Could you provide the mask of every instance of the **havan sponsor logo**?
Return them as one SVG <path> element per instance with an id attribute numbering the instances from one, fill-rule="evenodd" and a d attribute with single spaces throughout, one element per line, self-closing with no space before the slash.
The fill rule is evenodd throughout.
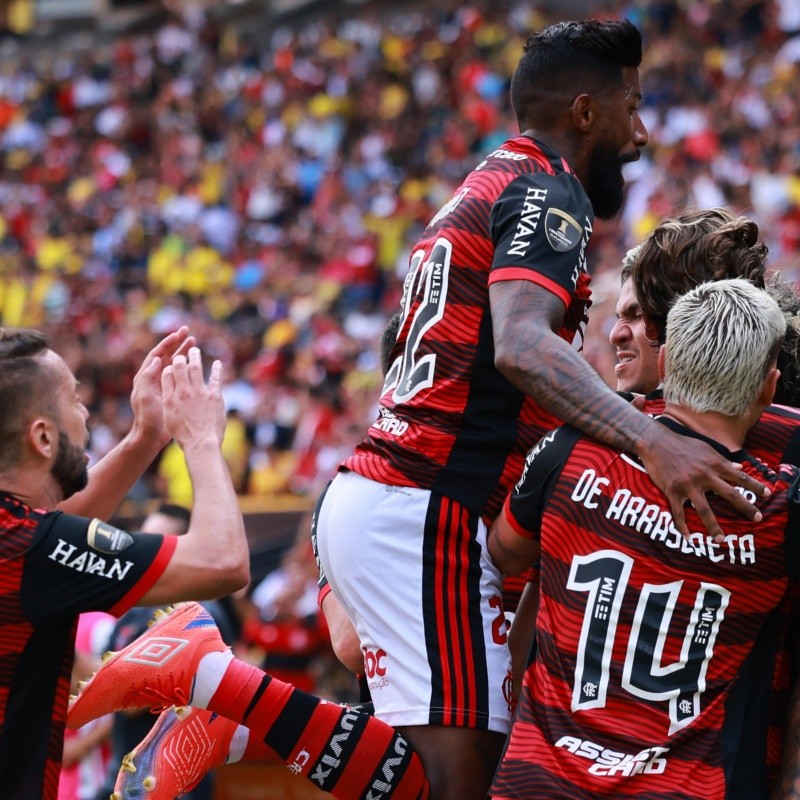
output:
<path id="1" fill-rule="evenodd" d="M 535 233 L 542 211 L 542 205 L 547 197 L 547 190 L 538 188 L 528 187 L 514 237 L 507 251 L 508 256 L 524 257 L 531 243 L 531 238 Z"/>
<path id="2" fill-rule="evenodd" d="M 133 565 L 132 561 L 121 562 L 117 557 L 108 559 L 90 551 L 82 550 L 60 538 L 58 543 L 48 557 L 52 560 L 64 566 L 82 573 L 97 575 L 107 579 L 123 580 Z"/>

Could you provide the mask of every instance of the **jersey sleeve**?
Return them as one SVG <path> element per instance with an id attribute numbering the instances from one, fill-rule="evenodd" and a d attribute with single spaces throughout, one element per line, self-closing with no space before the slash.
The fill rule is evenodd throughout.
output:
<path id="1" fill-rule="evenodd" d="M 511 280 L 529 280 L 541 285 L 558 296 L 568 306 L 585 263 L 585 248 L 592 231 L 593 213 L 585 192 L 574 175 L 565 172 L 554 175 L 542 171 L 521 175 L 508 185 L 493 206 L 490 225 L 495 250 L 488 283 Z"/>
<path id="2" fill-rule="evenodd" d="M 528 538 L 539 538 L 541 519 L 550 496 L 566 461 L 581 435 L 578 430 L 566 425 L 547 433 L 527 455 L 521 478 L 507 497 L 502 513 L 517 533 Z"/>
<path id="3" fill-rule="evenodd" d="M 39 526 L 36 544 L 28 554 L 20 593 L 28 616 L 35 624 L 57 617 L 69 617 L 86 610 L 107 611 L 117 616 L 136 604 L 160 577 L 170 560 L 177 544 L 177 537 L 145 533 L 129 533 L 100 520 L 80 517 L 57 511 L 43 514 Z"/>

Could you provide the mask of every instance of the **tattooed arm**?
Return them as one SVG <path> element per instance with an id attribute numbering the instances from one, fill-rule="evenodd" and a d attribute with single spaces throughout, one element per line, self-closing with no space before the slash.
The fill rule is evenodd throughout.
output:
<path id="1" fill-rule="evenodd" d="M 683 502 L 690 500 L 711 535 L 721 536 L 722 532 L 705 496 L 706 492 L 715 492 L 749 518 L 760 521 L 760 514 L 734 487 L 743 487 L 761 496 L 765 491 L 763 485 L 744 474 L 708 445 L 698 440 L 676 434 L 640 412 L 610 389 L 583 357 L 558 335 L 565 311 L 564 304 L 556 295 L 531 281 L 514 280 L 491 283 L 490 301 L 493 324 L 496 368 L 515 385 L 560 419 L 614 447 L 636 453 L 641 459 L 651 478 L 665 494 L 670 504 L 675 527 L 687 535 Z"/>

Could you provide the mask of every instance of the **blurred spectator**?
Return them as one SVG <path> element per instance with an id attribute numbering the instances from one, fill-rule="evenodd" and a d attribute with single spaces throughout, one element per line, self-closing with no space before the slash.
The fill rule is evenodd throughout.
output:
<path id="1" fill-rule="evenodd" d="M 297 541 L 284 555 L 279 566 L 267 575 L 253 590 L 250 598 L 254 611 L 243 627 L 242 640 L 251 648 L 249 660 L 256 659 L 261 667 L 269 673 L 306 691 L 316 693 L 320 657 L 330 657 L 331 653 L 328 631 L 317 603 L 318 587 L 318 570 L 308 534 L 309 517 L 303 517 L 299 528 Z"/>

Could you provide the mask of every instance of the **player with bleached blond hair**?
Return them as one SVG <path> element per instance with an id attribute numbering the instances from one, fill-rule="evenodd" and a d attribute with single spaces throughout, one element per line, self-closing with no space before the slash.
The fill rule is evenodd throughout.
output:
<path id="1" fill-rule="evenodd" d="M 527 671 L 510 741 L 491 793 L 498 800 L 623 797 L 724 800 L 738 752 L 724 743 L 746 738 L 743 709 L 748 691 L 746 665 L 773 610 L 781 603 L 790 579 L 800 572 L 800 508 L 796 496 L 798 468 L 783 465 L 775 472 L 741 448 L 746 436 L 774 395 L 779 375 L 776 362 L 787 324 L 775 300 L 746 280 L 734 279 L 702 284 L 677 300 L 670 311 L 662 357 L 665 407 L 657 422 L 682 435 L 707 440 L 771 489 L 771 497 L 756 501 L 764 516 L 757 528 L 710 499 L 725 533 L 721 542 L 705 532 L 693 509 L 686 509 L 692 535 L 685 539 L 675 527 L 667 504 L 635 455 L 608 447 L 566 425 L 545 437 L 529 454 L 526 469 L 490 533 L 490 551 L 501 569 L 514 573 L 541 558 L 540 606 L 536 623 L 536 653 Z"/>

